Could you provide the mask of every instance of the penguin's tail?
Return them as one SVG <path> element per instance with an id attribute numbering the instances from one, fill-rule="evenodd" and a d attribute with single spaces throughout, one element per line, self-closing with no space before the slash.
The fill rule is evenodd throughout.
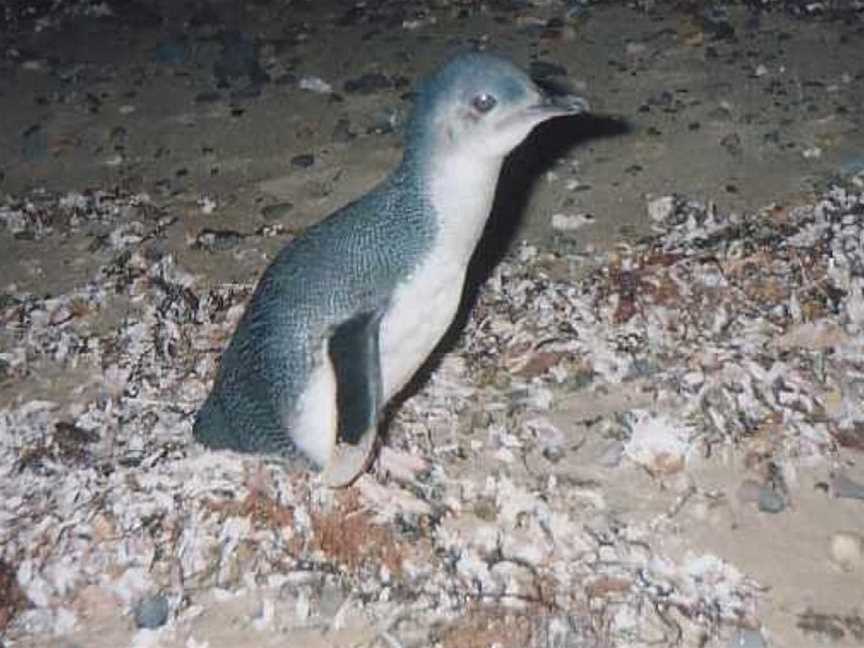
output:
<path id="1" fill-rule="evenodd" d="M 211 393 L 197 414 L 193 427 L 193 437 L 200 443 L 214 449 L 238 449 L 237 437 L 226 419 L 223 409 L 217 399 Z"/>

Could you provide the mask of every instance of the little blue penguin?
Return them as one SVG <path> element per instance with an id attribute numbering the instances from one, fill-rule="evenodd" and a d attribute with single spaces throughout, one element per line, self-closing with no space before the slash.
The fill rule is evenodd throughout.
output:
<path id="1" fill-rule="evenodd" d="M 504 158 L 541 122 L 555 117 L 585 112 L 588 104 L 580 97 L 545 92 L 511 62 L 487 53 L 474 52 L 457 55 L 420 85 L 406 130 L 403 159 L 390 176 L 364 196 L 343 207 L 286 245 L 265 271 L 222 358 L 213 387 L 194 424 L 194 438 L 210 447 L 284 455 L 292 465 L 323 470 L 325 481 L 334 487 L 349 484 L 369 465 L 384 404 L 407 384 L 450 326 L 459 305 L 468 264 L 488 218 Z"/>

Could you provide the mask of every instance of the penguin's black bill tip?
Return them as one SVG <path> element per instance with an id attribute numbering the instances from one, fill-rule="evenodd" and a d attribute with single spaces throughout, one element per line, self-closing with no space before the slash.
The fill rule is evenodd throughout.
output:
<path id="1" fill-rule="evenodd" d="M 542 111 L 552 114 L 562 115 L 574 115 L 589 112 L 590 108 L 588 101 L 581 97 L 575 95 L 565 94 L 547 94 L 537 108 Z"/>
<path id="2" fill-rule="evenodd" d="M 534 78 L 533 80 L 542 97 L 540 104 L 537 108 L 549 116 L 558 116 L 573 115 L 590 112 L 590 106 L 586 99 L 575 94 L 573 87 L 560 78 Z"/>

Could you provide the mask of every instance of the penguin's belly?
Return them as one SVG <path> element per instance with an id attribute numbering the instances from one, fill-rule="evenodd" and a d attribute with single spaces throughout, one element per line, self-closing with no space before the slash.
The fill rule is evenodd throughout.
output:
<path id="1" fill-rule="evenodd" d="M 427 261 L 409 280 L 400 285 L 394 293 L 390 306 L 382 321 L 379 338 L 383 394 L 385 402 L 404 387 L 430 354 L 452 322 L 460 301 L 464 279 L 465 269 L 462 264 L 435 263 Z"/>
<path id="2" fill-rule="evenodd" d="M 328 356 L 328 344 L 326 339 L 317 355 L 315 366 L 310 376 L 303 393 L 299 396 L 294 417 L 283 421 L 284 429 L 289 430 L 293 441 L 297 448 L 315 463 L 319 467 L 325 467 L 331 455 L 338 428 L 338 414 L 336 406 L 336 397 L 337 389 L 336 378 Z"/>

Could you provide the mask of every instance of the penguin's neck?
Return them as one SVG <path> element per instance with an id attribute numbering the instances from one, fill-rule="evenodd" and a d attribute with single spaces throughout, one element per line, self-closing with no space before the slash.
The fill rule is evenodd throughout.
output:
<path id="1" fill-rule="evenodd" d="M 437 239 L 454 263 L 466 264 L 473 252 L 482 233 L 492 208 L 497 184 L 504 158 L 480 158 L 467 152 L 449 152 L 431 156 L 427 162 L 423 175 L 428 199 L 434 212 L 437 228 Z"/>

